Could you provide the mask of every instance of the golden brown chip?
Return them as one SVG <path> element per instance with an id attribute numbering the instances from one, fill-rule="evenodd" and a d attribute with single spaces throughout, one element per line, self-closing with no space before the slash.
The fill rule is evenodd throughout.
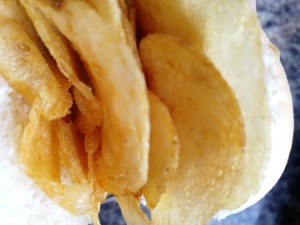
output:
<path id="1" fill-rule="evenodd" d="M 62 88 L 55 77 L 45 60 L 36 46 L 24 30 L 16 22 L 6 22 L 1 24 L 0 31 L 0 70 L 2 74 L 12 87 L 18 91 L 32 104 L 36 99 L 40 99 L 41 103 L 41 109 L 44 116 L 49 119 L 54 119 L 63 117 L 69 113 L 69 109 L 72 104 L 72 100 L 68 90 Z"/>
<path id="2" fill-rule="evenodd" d="M 93 132 L 96 127 L 91 117 L 87 116 L 84 115 L 81 111 L 77 110 L 76 113 L 75 125 L 77 130 L 78 130 L 84 134 L 94 133 Z"/>
<path id="3" fill-rule="evenodd" d="M 53 59 L 49 54 L 45 54 L 44 57 L 55 78 L 58 82 L 60 87 L 65 91 L 70 89 L 71 85 L 67 78 L 63 75 L 61 71 L 57 68 L 55 63 Z"/>
<path id="4" fill-rule="evenodd" d="M 96 167 L 95 160 L 94 156 L 97 151 L 102 150 L 100 149 L 101 139 L 101 132 L 100 128 L 96 128 L 92 133 L 89 133 L 85 134 L 84 145 L 86 153 L 87 151 L 88 157 L 88 174 L 89 180 L 94 181 L 95 181 L 96 177 L 95 172 Z"/>
<path id="5" fill-rule="evenodd" d="M 93 102 L 95 101 L 88 101 L 82 93 L 76 88 L 77 87 L 73 88 L 73 94 L 74 100 L 76 105 L 79 110 L 76 114 L 76 118 L 75 123 L 78 130 L 85 134 L 90 133 L 91 133 L 95 130 L 97 126 L 100 126 L 102 119 L 102 112 L 99 110 L 101 109 L 98 100 L 96 100 L 96 104 L 94 106 Z"/>
<path id="6" fill-rule="evenodd" d="M 57 149 L 60 159 L 60 163 L 64 170 L 64 175 L 70 179 L 72 183 L 81 183 L 87 179 L 87 155 L 84 148 L 83 139 L 77 131 L 72 123 L 72 122 L 67 123 L 61 120 L 58 120 L 54 122 L 55 124 L 55 132 L 57 136 L 58 144 L 58 149 Z"/>
<path id="7" fill-rule="evenodd" d="M 107 191 L 114 194 L 124 194 L 130 192 L 135 192 L 145 184 L 147 178 L 149 142 L 149 123 L 148 102 L 145 82 L 144 77 L 134 56 L 131 50 L 124 39 L 120 36 L 119 31 L 111 24 L 107 24 L 105 20 L 92 8 L 86 3 L 79 1 L 64 1 L 58 9 L 42 1 L 34 1 L 45 17 L 53 21 L 53 23 L 60 31 L 70 41 L 81 57 L 90 75 L 90 79 L 94 88 L 96 97 L 101 99 L 103 115 L 101 147 L 101 153 L 96 156 L 98 173 L 97 174 L 98 181 L 103 188 Z"/>
<path id="8" fill-rule="evenodd" d="M 97 172 L 95 154 L 99 154 L 101 141 L 101 130 L 100 128 L 96 128 L 92 133 L 89 133 L 85 134 L 84 144 L 85 148 L 86 153 L 87 151 L 88 169 L 88 179 L 91 184 L 92 184 L 94 190 L 93 195 L 94 199 L 99 202 L 103 202 L 106 199 L 107 193 L 102 190 L 104 189 L 98 185 L 96 178 L 96 174 Z"/>
<path id="9" fill-rule="evenodd" d="M 35 103 L 31 110 L 29 118 L 29 124 L 25 127 L 21 147 L 21 160 L 25 167 L 25 171 L 46 194 L 64 208 L 72 213 L 79 215 L 82 214 L 88 214 L 93 218 L 99 210 L 99 201 L 100 197 L 106 194 L 99 189 L 95 192 L 92 187 L 92 185 L 88 183 L 86 175 L 86 167 L 84 163 L 86 157 L 82 152 L 84 148 L 80 149 L 79 139 L 75 129 L 72 125 L 64 122 L 62 120 L 52 121 L 45 119 L 39 110 L 40 107 L 36 106 Z"/>
<path id="10" fill-rule="evenodd" d="M 210 61 L 203 55 L 179 39 L 171 36 L 159 34 L 153 34 L 143 39 L 139 47 L 141 58 L 149 87 L 167 106 L 176 127 L 181 147 L 180 152 L 178 169 L 176 173 L 168 183 L 166 192 L 161 198 L 157 206 L 152 212 L 152 219 L 155 224 L 189 224 L 204 223 L 224 205 L 235 183 L 240 166 L 240 162 L 243 155 L 244 139 L 244 132 L 243 119 L 236 99 L 232 91 Z"/>
<path id="11" fill-rule="evenodd" d="M 150 107 L 150 122 L 151 126 L 150 139 L 149 167 L 148 174 L 148 179 L 146 185 L 143 187 L 142 192 L 147 202 L 147 206 L 152 209 L 155 208 L 160 198 L 161 194 L 165 192 L 167 182 L 174 174 L 177 168 L 179 156 L 179 144 L 176 130 L 167 107 L 152 93 L 148 90 L 148 96 Z"/>
<path id="12" fill-rule="evenodd" d="M 21 145 L 20 153 L 22 162 L 25 166 L 26 173 L 30 175 L 34 179 L 38 179 L 42 178 L 49 181 L 56 182 L 60 182 L 60 167 L 59 156 L 57 151 L 58 145 L 58 141 L 55 132 L 55 127 L 53 122 L 48 120 L 44 118 L 39 109 L 36 102 L 32 107 L 29 116 L 29 122 L 26 126 L 24 130 Z"/>
<path id="13" fill-rule="evenodd" d="M 88 177 L 91 169 L 94 170 L 89 165 L 89 160 L 88 155 L 85 149 L 83 137 L 79 134 L 72 122 L 67 123 L 61 120 L 55 121 L 56 134 L 58 141 L 58 146 L 61 168 L 61 184 L 50 184 L 45 181 L 45 183 L 39 183 L 44 189 L 47 188 L 46 193 L 50 194 L 53 199 L 61 199 L 58 203 L 71 212 L 77 214 L 87 213 L 93 220 L 94 224 L 98 224 L 98 220 L 97 215 L 99 211 L 100 201 L 104 201 L 107 193 L 98 187 L 96 188 L 94 184 Z"/>
<path id="14" fill-rule="evenodd" d="M 66 39 L 41 13 L 36 7 L 27 0 L 22 0 L 23 5 L 25 6 L 26 10 L 34 24 L 37 31 L 49 51 L 55 60 L 59 69 L 69 80 L 76 88 L 77 92 L 79 91 L 81 93 L 76 93 L 75 101 L 84 117 L 89 118 L 93 123 L 94 127 L 100 125 L 102 117 L 101 113 L 101 108 L 99 100 L 95 97 L 88 86 L 79 80 L 81 70 L 79 66 L 79 60 L 76 54 Z M 81 98 L 78 101 L 81 101 L 77 103 L 77 98 Z"/>
<path id="15" fill-rule="evenodd" d="M 6 22 L 8 21 L 12 21 L 19 24 L 26 32 L 34 42 L 42 53 L 42 54 L 46 53 L 42 43 L 31 21 L 25 11 L 23 7 L 20 3 L 19 0 L 0 0 L 0 23 Z"/>
<path id="16" fill-rule="evenodd" d="M 225 80 L 232 89 L 237 98 L 244 119 L 245 129 L 245 154 L 241 177 L 237 185 L 235 186 L 233 195 L 228 201 L 227 209 L 234 209 L 239 207 L 243 203 L 252 195 L 256 193 L 264 176 L 264 169 L 268 162 L 271 146 L 270 128 L 271 124 L 270 112 L 265 87 L 265 74 L 262 57 L 260 35 L 261 34 L 259 22 L 255 13 L 247 1 L 239 1 L 231 0 L 227 1 L 219 0 L 210 1 L 204 0 L 193 1 L 189 0 L 185 1 L 162 0 L 134 0 L 136 7 L 138 25 L 144 36 L 149 33 L 156 32 L 173 35 L 194 46 L 200 51 L 204 52 L 220 72 Z"/>
<path id="17" fill-rule="evenodd" d="M 136 21 L 135 9 L 132 3 L 125 4 L 127 3 L 127 1 L 121 0 L 119 0 L 119 4 L 122 11 L 122 23 L 126 38 L 128 44 L 132 50 L 136 58 L 136 60 L 140 61 L 138 54 L 136 38 L 136 24 L 135 19 Z"/>
<path id="18" fill-rule="evenodd" d="M 58 182 L 50 182 L 49 180 L 42 178 L 38 179 L 33 179 L 46 194 L 48 196 L 53 200 L 63 207 L 63 208 L 76 215 L 89 214 L 89 212 L 94 210 L 95 204 L 91 206 L 92 201 L 91 198 L 92 194 L 90 186 L 88 183 L 74 184 L 65 184 Z M 99 208 L 97 205 L 97 211 Z"/>
<path id="19" fill-rule="evenodd" d="M 147 225 L 151 224 L 145 213 L 141 210 L 140 205 L 140 200 L 133 195 L 128 195 L 126 196 L 118 196 L 117 199 L 118 202 L 122 212 L 122 214 L 125 220 L 127 225 Z"/>

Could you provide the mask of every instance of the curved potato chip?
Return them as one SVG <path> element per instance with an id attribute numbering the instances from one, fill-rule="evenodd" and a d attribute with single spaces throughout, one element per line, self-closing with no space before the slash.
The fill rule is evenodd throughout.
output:
<path id="1" fill-rule="evenodd" d="M 140 200 L 133 195 L 128 195 L 126 196 L 120 196 L 116 197 L 117 200 L 121 209 L 122 214 L 125 220 L 127 225 L 147 225 L 151 224 L 145 213 L 141 210 L 140 205 Z"/>
<path id="2" fill-rule="evenodd" d="M 85 84 L 79 80 L 80 69 L 78 65 L 79 60 L 76 54 L 66 39 L 39 11 L 36 7 L 27 0 L 23 0 L 21 1 L 34 24 L 35 28 L 52 56 L 55 60 L 59 69 L 80 92 L 76 96 L 81 95 L 82 100 L 78 103 L 75 97 L 75 102 L 79 105 L 79 109 L 85 117 L 89 117 L 89 119 L 93 121 L 94 126 L 100 126 L 102 117 L 102 113 L 100 103 L 98 99 L 93 95 L 89 87 Z M 80 107 L 83 103 L 85 107 Z"/>
<path id="3" fill-rule="evenodd" d="M 102 113 L 100 110 L 100 105 L 97 99 L 94 99 L 98 102 L 94 105 L 92 103 L 96 101 L 88 101 L 86 97 L 84 96 L 80 90 L 75 87 L 74 89 L 73 87 L 73 97 L 76 105 L 78 109 L 78 111 L 76 114 L 75 124 L 78 130 L 85 134 L 92 133 L 96 128 L 96 127 L 101 125 L 102 117 Z"/>
<path id="4" fill-rule="evenodd" d="M 107 192 L 106 192 L 101 188 L 97 182 L 96 178 L 96 174 L 97 170 L 96 163 L 95 155 L 99 154 L 101 142 L 101 129 L 97 127 L 92 133 L 89 133 L 85 134 L 84 144 L 85 148 L 86 153 L 87 151 L 88 169 L 88 179 L 91 184 L 92 184 L 94 191 L 93 195 L 94 199 L 98 201 L 99 202 L 104 202 L 107 196 Z"/>
<path id="5" fill-rule="evenodd" d="M 88 172 L 88 176 L 89 180 L 94 181 L 96 180 L 96 161 L 94 156 L 98 153 L 95 152 L 102 150 L 100 149 L 101 145 L 101 130 L 100 128 L 96 128 L 92 133 L 85 134 L 84 144 L 85 148 L 86 153 L 87 151 L 88 157 L 88 168 L 89 168 Z"/>
<path id="6" fill-rule="evenodd" d="M 58 144 L 58 152 L 60 159 L 61 166 L 63 166 L 66 173 L 68 173 L 67 175 L 71 180 L 72 183 L 79 183 L 79 184 L 83 181 L 87 180 L 87 155 L 84 149 L 83 141 L 83 137 L 80 137 L 80 135 L 75 128 L 72 122 L 67 123 L 61 120 L 56 120 L 58 121 L 54 121 L 55 127 L 55 132 L 57 136 Z"/>
<path id="7" fill-rule="evenodd" d="M 165 192 L 166 184 L 173 174 L 174 175 L 178 165 L 179 153 L 179 143 L 177 133 L 171 117 L 169 112 L 166 106 L 161 102 L 159 98 L 149 91 L 148 92 L 148 96 L 150 107 L 150 123 L 151 127 L 150 138 L 150 145 L 149 162 L 148 179 L 146 185 L 142 188 L 142 192 L 147 202 L 147 206 L 152 209 L 155 208 L 161 196 L 161 194 Z"/>
<path id="8" fill-rule="evenodd" d="M 126 0 L 120 0 L 116 1 L 104 0 L 100 1 L 96 0 L 89 0 L 86 2 L 96 9 L 96 10 L 103 20 L 112 26 L 117 30 L 121 38 L 125 40 L 128 44 L 132 50 L 135 57 L 139 62 L 139 58 L 137 49 L 135 29 L 135 12 L 134 7 L 130 4 L 126 4 Z"/>
<path id="9" fill-rule="evenodd" d="M 123 194 L 137 191 L 145 184 L 147 177 L 148 164 L 149 138 L 149 118 L 147 92 L 144 77 L 136 60 L 130 48 L 125 41 L 113 27 L 105 22 L 97 12 L 88 5 L 82 1 L 65 1 L 57 8 L 51 6 L 43 1 L 34 1 L 43 15 L 52 20 L 54 24 L 60 31 L 64 35 L 68 38 L 81 57 L 87 68 L 94 88 L 96 97 L 101 100 L 103 111 L 103 115 L 101 147 L 101 152 L 96 156 L 98 173 L 97 174 L 98 181 L 105 190 L 113 194 Z"/>
<path id="10" fill-rule="evenodd" d="M 270 109 L 265 88 L 265 71 L 263 63 L 260 36 L 260 25 L 254 11 L 247 1 L 241 1 L 231 0 L 227 1 L 219 0 L 210 1 L 204 0 L 197 0 L 197 2 L 190 0 L 186 1 L 182 0 L 175 1 L 171 0 L 134 0 L 137 10 L 137 20 L 144 35 L 154 32 L 157 32 L 174 35 L 196 47 L 205 54 L 220 72 L 235 94 L 240 105 L 241 111 L 244 119 L 246 139 L 245 153 L 240 180 L 233 189 L 234 192 L 228 201 L 226 209 L 236 209 L 247 200 L 250 196 L 258 191 L 261 182 L 264 177 L 264 169 L 267 165 L 271 147 L 270 126 L 271 126 Z"/>
<path id="11" fill-rule="evenodd" d="M 125 0 L 120 0 L 119 3 L 120 7 L 122 10 L 122 21 L 123 27 L 128 45 L 129 45 L 132 50 L 134 55 L 135 55 L 137 61 L 140 62 L 140 59 L 138 54 L 136 38 L 136 21 L 135 9 L 132 3 L 129 3 Z"/>
<path id="12" fill-rule="evenodd" d="M 93 120 L 89 116 L 85 116 L 80 110 L 77 110 L 76 113 L 75 125 L 77 130 L 78 130 L 84 134 L 90 134 L 94 132 L 97 127 L 96 126 Z"/>
<path id="13" fill-rule="evenodd" d="M 44 191 L 66 209 L 77 214 L 83 214 L 87 213 L 93 220 L 94 224 L 99 224 L 97 216 L 100 208 L 100 201 L 105 201 L 106 193 L 102 189 L 94 187 L 94 182 L 89 179 L 90 168 L 89 163 L 88 153 L 84 149 L 83 139 L 75 128 L 72 122 L 67 123 L 61 120 L 54 121 L 58 144 L 58 149 L 61 167 L 61 183 L 52 184 L 46 181 L 43 183 L 38 183 L 44 190 L 49 189 Z"/>
<path id="14" fill-rule="evenodd" d="M 203 55 L 179 39 L 171 36 L 159 34 L 154 34 L 142 39 L 139 47 L 141 59 L 145 70 L 148 86 L 167 106 L 176 127 L 181 147 L 177 172 L 168 182 L 166 192 L 161 198 L 157 206 L 152 212 L 153 224 L 195 224 L 204 223 L 218 211 L 225 203 L 235 183 L 240 167 L 244 144 L 244 132 L 243 119 L 236 99 L 232 91 L 210 61 Z"/>
<path id="15" fill-rule="evenodd" d="M 12 87 L 18 91 L 32 104 L 37 99 L 41 99 L 41 109 L 45 117 L 49 119 L 54 119 L 61 118 L 68 114 L 72 103 L 71 97 L 67 90 L 62 88 L 56 79 L 49 66 L 36 46 L 21 26 L 14 22 L 6 22 L 1 24 L 0 31 L 0 70 L 2 74 Z"/>
<path id="16" fill-rule="evenodd" d="M 20 150 L 21 160 L 24 165 L 26 173 L 30 175 L 34 179 L 38 179 L 42 178 L 49 181 L 56 182 L 60 182 L 60 167 L 58 151 L 57 152 L 58 145 L 58 141 L 55 132 L 55 127 L 53 121 L 50 121 L 44 118 L 39 109 L 37 101 L 32 107 L 29 114 L 29 123 L 25 127 L 23 133 Z"/>
<path id="17" fill-rule="evenodd" d="M 46 54 L 44 47 L 32 23 L 32 22 L 26 13 L 23 7 L 20 3 L 19 0 L 0 0 L 0 23 L 8 21 L 15 22 L 19 24 L 26 32 L 34 42 L 43 55 Z"/>
<path id="18" fill-rule="evenodd" d="M 100 224 L 96 222 L 99 221 L 96 216 L 99 211 L 99 204 L 91 199 L 93 195 L 92 190 L 89 184 L 83 182 L 80 184 L 65 184 L 58 182 L 52 182 L 43 178 L 39 179 L 34 179 L 34 181 L 44 192 L 47 196 L 56 202 L 62 207 L 72 213 L 76 215 L 88 214 L 92 217 L 95 224 Z"/>
<path id="19" fill-rule="evenodd" d="M 99 200 L 101 195 L 104 200 L 105 192 L 98 189 L 96 193 L 90 183 L 89 185 L 86 175 L 86 167 L 84 163 L 86 156 L 82 156 L 82 150 L 84 153 L 84 148 L 80 148 L 76 131 L 72 125 L 59 120 L 50 121 L 44 118 L 39 111 L 39 107 L 35 103 L 30 111 L 29 120 L 29 124 L 25 127 L 20 151 L 22 163 L 25 165 L 25 171 L 44 192 L 47 195 L 68 211 L 78 215 L 83 214 L 89 214 L 93 219 L 96 224 L 98 220 L 95 216 L 99 210 Z"/>

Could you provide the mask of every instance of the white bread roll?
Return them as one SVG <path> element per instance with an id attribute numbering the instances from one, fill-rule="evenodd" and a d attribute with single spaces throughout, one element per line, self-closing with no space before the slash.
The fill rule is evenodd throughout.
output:
<path id="1" fill-rule="evenodd" d="M 265 79 L 268 101 L 270 109 L 272 122 L 271 127 L 271 138 L 272 140 L 270 154 L 270 159 L 264 159 L 268 161 L 265 170 L 264 177 L 260 184 L 260 187 L 257 193 L 249 197 L 248 201 L 239 208 L 234 210 L 228 210 L 224 209 L 219 211 L 215 216 L 216 219 L 223 219 L 232 214 L 238 213 L 254 204 L 264 197 L 273 187 L 276 184 L 283 172 L 287 163 L 292 143 L 294 126 L 293 115 L 293 109 L 292 98 L 286 75 L 283 66 L 281 65 L 279 52 L 276 48 L 270 41 L 266 35 L 262 31 L 261 39 L 262 45 L 263 59 L 266 70 Z"/>

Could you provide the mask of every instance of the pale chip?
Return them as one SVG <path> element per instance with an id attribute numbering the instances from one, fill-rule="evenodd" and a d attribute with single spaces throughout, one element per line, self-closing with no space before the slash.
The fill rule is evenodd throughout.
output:
<path id="1" fill-rule="evenodd" d="M 191 224 L 204 223 L 217 212 L 219 208 L 223 207 L 235 184 L 243 153 L 245 135 L 244 131 L 243 120 L 238 103 L 232 91 L 211 62 L 203 55 L 181 40 L 172 36 L 159 34 L 154 34 L 142 39 L 139 48 L 140 55 L 146 76 L 149 88 L 165 103 L 169 110 L 177 130 L 180 144 L 179 165 L 176 173 L 167 184 L 167 190 L 160 200 L 157 206 L 152 212 L 152 219 L 154 224 Z"/>

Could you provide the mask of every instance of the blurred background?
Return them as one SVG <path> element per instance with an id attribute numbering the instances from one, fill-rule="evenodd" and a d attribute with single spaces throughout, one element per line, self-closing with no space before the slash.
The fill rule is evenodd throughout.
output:
<path id="1" fill-rule="evenodd" d="M 266 197 L 251 207 L 240 213 L 231 216 L 221 222 L 213 220 L 208 225 L 300 225 L 300 0 L 257 0 L 257 10 L 261 24 L 267 35 L 275 45 L 281 51 L 281 60 L 287 74 L 293 97 L 294 104 L 295 126 L 294 139 L 292 149 L 288 163 L 284 173 L 277 184 Z M 102 212 L 100 216 L 103 225 L 124 225 L 125 223 L 122 219 L 119 208 L 115 202 L 112 201 L 105 204 L 101 207 Z"/>

